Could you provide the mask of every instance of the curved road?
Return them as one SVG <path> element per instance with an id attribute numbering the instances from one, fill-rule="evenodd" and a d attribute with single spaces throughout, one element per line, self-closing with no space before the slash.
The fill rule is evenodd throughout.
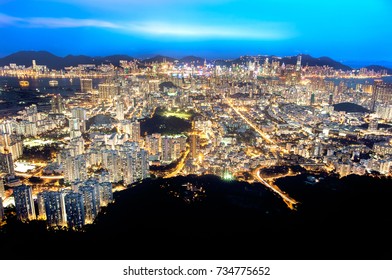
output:
<path id="1" fill-rule="evenodd" d="M 281 190 L 278 186 L 269 184 L 269 183 L 264 180 L 260 175 L 260 168 L 259 168 L 253 171 L 253 173 L 254 177 L 261 183 L 276 193 L 283 199 L 286 204 L 291 210 L 295 210 L 296 209 L 295 206 L 298 202 L 294 199 L 289 196 L 288 194 Z"/>

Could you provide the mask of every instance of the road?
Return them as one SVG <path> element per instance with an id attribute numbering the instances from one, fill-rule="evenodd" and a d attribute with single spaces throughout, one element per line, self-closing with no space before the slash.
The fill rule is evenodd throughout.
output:
<path id="1" fill-rule="evenodd" d="M 177 176 L 177 175 L 183 168 L 185 164 L 185 160 L 186 160 L 188 155 L 190 151 L 190 148 L 188 147 L 185 152 L 185 153 L 180 161 L 174 170 L 170 173 L 164 176 L 163 178 L 169 178 Z"/>
<path id="2" fill-rule="evenodd" d="M 269 183 L 264 180 L 260 175 L 260 168 L 254 170 L 252 175 L 261 183 L 279 195 L 290 209 L 292 210 L 296 210 L 295 206 L 298 202 L 294 199 L 289 196 L 288 194 L 281 190 L 278 186 L 269 184 Z"/>
<path id="3" fill-rule="evenodd" d="M 279 195 L 291 210 L 295 210 L 295 206 L 298 202 L 292 198 L 286 193 L 281 190 L 278 186 L 269 184 L 269 183 L 264 180 L 260 175 L 260 168 L 253 170 L 253 176 L 261 183 Z M 275 141 L 272 140 L 269 135 L 265 133 L 261 130 L 240 112 L 233 104 L 231 100 L 227 99 L 226 100 L 228 105 L 250 126 L 267 142 L 270 144 L 276 145 Z M 271 152 L 273 152 L 272 149 Z"/>
<path id="4" fill-rule="evenodd" d="M 250 126 L 267 142 L 274 145 L 276 144 L 275 141 L 272 140 L 269 135 L 265 133 L 261 130 L 254 124 L 241 113 L 238 109 L 234 107 L 231 100 L 227 99 L 226 100 L 228 105 Z"/>
<path id="5" fill-rule="evenodd" d="M 62 175 L 46 176 L 39 176 L 38 173 L 32 174 L 19 172 L 15 172 L 15 175 L 19 177 L 27 178 L 34 177 L 32 176 L 38 177 L 42 179 L 46 179 L 53 180 L 63 179 L 65 177 Z"/>

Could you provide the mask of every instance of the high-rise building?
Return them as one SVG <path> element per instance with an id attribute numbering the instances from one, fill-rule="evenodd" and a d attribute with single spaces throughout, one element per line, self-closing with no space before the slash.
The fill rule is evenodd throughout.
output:
<path id="1" fill-rule="evenodd" d="M 3 200 L 1 196 L 0 199 L 0 221 L 1 223 L 4 219 L 4 215 L 5 217 L 4 213 Z"/>
<path id="2" fill-rule="evenodd" d="M 104 83 L 98 85 L 98 98 L 102 100 L 112 100 L 115 96 L 119 95 L 120 91 L 120 87 L 119 86 L 115 84 L 110 84 Z"/>
<path id="3" fill-rule="evenodd" d="M 26 221 L 36 219 L 36 217 L 34 203 L 32 195 L 32 190 L 30 186 L 23 185 L 19 186 L 18 186 L 13 189 L 13 193 L 15 201 L 16 213 L 18 219 L 22 221 Z"/>
<path id="4" fill-rule="evenodd" d="M 149 176 L 148 153 L 146 150 L 140 148 L 137 142 L 127 142 L 124 146 L 122 151 L 123 157 L 123 179 L 126 184 L 130 184 L 136 181 L 145 179 Z"/>
<path id="5" fill-rule="evenodd" d="M 120 98 L 116 98 L 115 101 L 116 114 L 116 118 L 121 121 L 122 120 L 124 120 L 124 103 L 122 99 Z"/>
<path id="6" fill-rule="evenodd" d="M 0 178 L 0 197 L 4 199 L 3 200 L 5 199 L 5 192 L 4 183 L 4 179 L 1 175 Z"/>
<path id="7" fill-rule="evenodd" d="M 38 112 L 37 105 L 33 104 L 25 108 L 26 112 L 27 120 L 30 122 L 37 122 L 39 120 L 38 117 Z"/>
<path id="8" fill-rule="evenodd" d="M 107 205 L 113 201 L 113 197 L 112 184 L 109 182 L 103 182 L 99 183 L 99 188 L 100 202 L 100 206 L 103 207 L 107 206 Z"/>
<path id="9" fill-rule="evenodd" d="M 66 182 L 70 182 L 79 180 L 83 180 L 87 179 L 87 169 L 85 157 L 84 155 L 79 155 L 75 157 L 68 155 L 67 155 L 65 159 L 64 174 L 64 178 Z"/>
<path id="10" fill-rule="evenodd" d="M 92 79 L 88 78 L 81 78 L 80 80 L 81 92 L 84 93 L 92 93 L 93 88 Z"/>
<path id="11" fill-rule="evenodd" d="M 79 155 L 84 154 L 85 150 L 85 142 L 83 138 L 84 137 L 77 137 L 71 139 L 67 147 L 67 149 L 69 149 L 71 156 L 75 156 Z"/>
<path id="12" fill-rule="evenodd" d="M 376 115 L 380 118 L 385 120 L 390 121 L 392 120 L 392 104 L 390 105 L 378 105 L 376 109 Z"/>
<path id="13" fill-rule="evenodd" d="M 69 122 L 70 137 L 71 139 L 74 138 L 79 137 L 83 134 L 82 133 L 80 129 L 81 128 L 80 121 L 78 118 L 71 118 L 70 117 Z"/>
<path id="14" fill-rule="evenodd" d="M 44 220 L 46 220 L 47 219 L 45 205 L 45 198 L 47 194 L 47 193 L 45 190 L 44 192 L 38 193 L 37 196 L 37 208 L 38 212 L 37 219 Z"/>
<path id="15" fill-rule="evenodd" d="M 50 101 L 51 107 L 51 112 L 53 113 L 60 114 L 64 113 L 65 109 L 64 101 L 61 95 L 59 94 L 57 94 L 53 96 Z"/>
<path id="16" fill-rule="evenodd" d="M 102 154 L 102 166 L 108 170 L 109 176 L 111 182 L 117 182 L 121 180 L 122 180 L 122 161 L 118 151 L 114 150 L 104 150 Z"/>
<path id="17" fill-rule="evenodd" d="M 296 65 L 295 71 L 297 72 L 301 71 L 301 66 L 302 56 L 300 55 L 298 55 Z"/>
<path id="18" fill-rule="evenodd" d="M 151 135 L 146 136 L 146 144 L 149 154 L 149 155 L 156 156 L 160 156 L 161 152 L 161 134 L 158 133 L 154 133 Z"/>
<path id="19" fill-rule="evenodd" d="M 83 186 L 79 188 L 79 192 L 83 195 L 84 210 L 85 220 L 85 224 L 89 224 L 93 223 L 94 220 L 98 214 L 99 210 L 99 204 L 97 206 L 97 200 L 99 202 L 99 190 L 96 188 L 92 186 Z"/>
<path id="20" fill-rule="evenodd" d="M 14 164 L 14 160 L 12 158 L 12 154 L 10 153 L 0 153 L 0 172 L 3 172 L 9 174 L 15 174 Z"/>
<path id="21" fill-rule="evenodd" d="M 169 136 L 165 135 L 161 137 L 161 144 L 162 156 L 161 160 L 165 162 L 170 162 L 173 160 L 172 151 L 172 142 L 173 140 L 171 136 Z"/>
<path id="22" fill-rule="evenodd" d="M 314 105 L 315 103 L 315 93 L 312 93 L 311 96 L 310 101 L 310 105 Z"/>
<path id="23" fill-rule="evenodd" d="M 67 221 L 66 218 L 65 211 L 64 196 L 62 192 L 54 191 L 45 191 L 38 194 L 37 197 L 39 216 L 40 219 L 45 218 L 49 226 L 65 226 Z M 42 208 L 42 203 L 45 205 Z"/>
<path id="24" fill-rule="evenodd" d="M 20 135 L 11 134 L 5 133 L 0 133 L 0 153 L 6 154 L 11 152 L 12 156 L 12 160 L 16 160 L 22 156 L 23 152 L 23 141 Z"/>
<path id="25" fill-rule="evenodd" d="M 333 93 L 330 93 L 329 96 L 328 103 L 329 105 L 333 105 Z"/>
<path id="26" fill-rule="evenodd" d="M 87 109 L 79 107 L 74 107 L 76 108 L 72 108 L 71 112 L 73 120 L 74 119 L 78 119 L 79 126 L 79 130 L 82 132 L 86 131 Z M 72 124 L 75 125 L 77 124 Z"/>
<path id="27" fill-rule="evenodd" d="M 140 122 L 136 121 L 131 124 L 131 130 L 130 141 L 138 142 L 140 139 Z"/>
<path id="28" fill-rule="evenodd" d="M 378 104 L 383 105 L 387 105 L 392 104 L 392 83 L 386 83 L 381 79 L 376 79 L 374 81 L 372 97 L 371 108 L 370 108 L 372 112 L 375 112 Z"/>
<path id="29" fill-rule="evenodd" d="M 84 211 L 83 194 L 79 193 L 72 192 L 65 195 L 65 204 L 66 212 L 68 227 L 71 228 L 76 229 L 80 229 L 84 226 L 85 216 Z"/>

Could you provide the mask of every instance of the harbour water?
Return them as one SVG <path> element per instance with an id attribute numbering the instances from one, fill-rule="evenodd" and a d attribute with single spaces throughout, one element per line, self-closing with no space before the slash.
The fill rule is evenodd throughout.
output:
<path id="1" fill-rule="evenodd" d="M 39 111 L 45 111 L 49 106 L 50 97 L 46 94 L 59 94 L 66 98 L 72 98 L 76 92 L 80 92 L 80 79 L 76 78 L 77 79 L 61 78 L 63 79 L 43 78 L 36 79 L 32 78 L 26 78 L 22 80 L 28 81 L 29 85 L 26 87 L 21 88 L 19 83 L 22 79 L 15 77 L 0 77 L 0 117 L 15 115 L 17 111 L 21 110 L 26 107 L 36 103 Z M 93 81 L 93 88 L 97 88 L 99 83 L 103 83 L 105 79 L 95 78 L 91 80 Z M 48 83 L 52 80 L 58 80 L 58 86 L 54 87 Z"/>

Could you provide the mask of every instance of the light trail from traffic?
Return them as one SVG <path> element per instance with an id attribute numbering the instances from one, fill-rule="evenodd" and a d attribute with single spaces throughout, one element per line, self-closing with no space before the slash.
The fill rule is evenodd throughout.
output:
<path id="1" fill-rule="evenodd" d="M 265 133 L 261 130 L 254 124 L 243 115 L 238 109 L 234 107 L 231 101 L 227 99 L 227 103 L 240 117 L 256 131 L 261 137 L 269 143 L 272 144 L 276 145 L 275 141 L 272 140 L 269 135 Z"/>
<path id="2" fill-rule="evenodd" d="M 169 178 L 177 176 L 177 175 L 183 168 L 185 164 L 185 161 L 191 149 L 187 148 L 184 155 L 176 167 L 174 171 L 173 171 L 167 175 L 166 175 L 162 178 Z"/>
<path id="3" fill-rule="evenodd" d="M 296 210 L 295 205 L 299 203 L 295 200 L 296 199 L 291 198 L 288 194 L 282 191 L 278 186 L 269 184 L 269 183 L 264 180 L 260 175 L 260 168 L 257 169 L 253 171 L 253 176 L 261 183 L 279 195 L 290 209 L 292 210 Z"/>

